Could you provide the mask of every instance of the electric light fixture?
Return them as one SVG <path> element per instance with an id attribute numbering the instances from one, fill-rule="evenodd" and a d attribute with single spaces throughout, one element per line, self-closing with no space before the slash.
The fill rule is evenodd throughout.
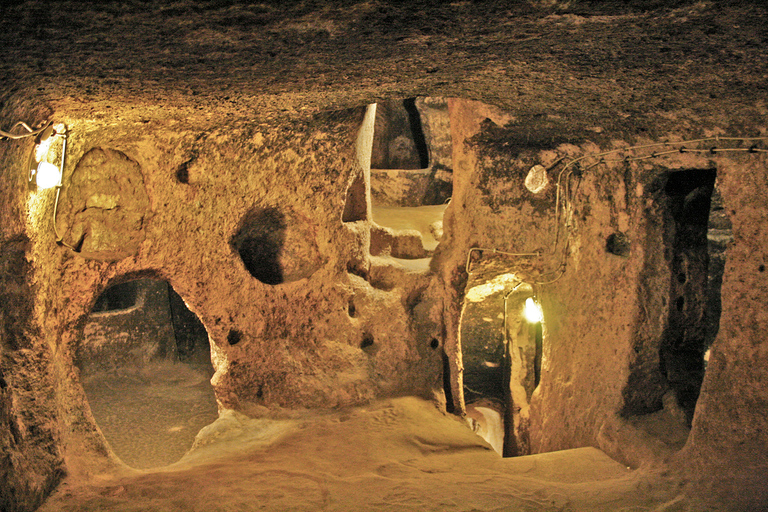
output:
<path id="1" fill-rule="evenodd" d="M 58 167 L 54 164 L 44 161 L 39 163 L 33 175 L 36 177 L 36 184 L 39 189 L 46 189 L 60 186 L 61 180 L 61 173 Z"/>
<path id="2" fill-rule="evenodd" d="M 49 125 L 47 129 L 40 133 L 36 139 L 36 143 L 34 154 L 34 159 L 36 164 L 29 172 L 29 181 L 35 180 L 38 189 L 60 188 L 62 184 L 63 171 L 65 160 L 67 134 L 64 126 L 60 125 L 58 130 L 53 129 L 52 125 Z M 52 151 L 53 141 L 58 138 L 62 138 L 61 152 Z M 58 166 L 52 162 L 58 156 L 60 161 Z"/>
<path id="3" fill-rule="evenodd" d="M 541 322 L 543 319 L 543 313 L 539 304 L 531 297 L 526 299 L 523 311 L 523 315 L 528 322 L 533 324 Z"/>

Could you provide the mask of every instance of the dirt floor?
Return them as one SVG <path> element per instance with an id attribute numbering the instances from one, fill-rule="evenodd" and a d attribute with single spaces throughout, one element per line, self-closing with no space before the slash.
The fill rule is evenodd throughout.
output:
<path id="1" fill-rule="evenodd" d="M 654 472 L 631 470 L 590 447 L 523 457 L 502 459 L 459 418 L 440 412 L 434 403 L 411 397 L 402 397 L 344 411 L 295 413 L 293 418 L 279 420 L 253 419 L 228 411 L 198 434 L 194 447 L 181 461 L 168 467 L 145 471 L 129 470 L 101 475 L 89 481 L 66 480 L 40 510 L 44 512 L 63 511 L 175 511 L 323 510 L 332 511 L 369 510 L 470 511 L 475 510 L 556 511 L 603 511 L 686 510 L 684 499 L 676 496 L 675 486 Z"/>
<path id="2" fill-rule="evenodd" d="M 200 429 L 218 418 L 216 399 L 209 382 L 213 372 L 210 365 L 198 367 L 181 363 L 157 362 L 145 368 L 130 370 L 123 369 L 110 373 L 100 373 L 84 380 L 84 387 L 95 419 L 111 448 L 123 462 L 133 468 L 142 469 L 165 466 L 176 462 L 188 451 Z"/>

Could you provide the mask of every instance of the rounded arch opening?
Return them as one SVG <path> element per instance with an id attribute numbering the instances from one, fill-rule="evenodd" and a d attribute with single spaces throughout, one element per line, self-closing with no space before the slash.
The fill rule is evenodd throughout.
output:
<path id="1" fill-rule="evenodd" d="M 76 350 L 75 361 L 92 414 L 111 449 L 127 465 L 139 470 L 170 465 L 180 460 L 191 447 L 198 431 L 218 418 L 218 407 L 210 380 L 214 372 L 210 357 L 210 347 L 206 328 L 167 281 L 142 278 L 124 281 L 109 287 L 100 294 L 86 320 L 82 338 Z"/>
<path id="2" fill-rule="evenodd" d="M 531 454 L 530 435 L 528 429 L 532 396 L 541 381 L 541 368 L 543 345 L 546 330 L 544 316 L 533 285 L 525 282 L 513 273 L 500 273 L 492 266 L 470 274 L 461 311 L 458 335 L 463 367 L 459 380 L 468 421 L 473 430 L 486 440 L 500 456 L 509 457 Z"/>

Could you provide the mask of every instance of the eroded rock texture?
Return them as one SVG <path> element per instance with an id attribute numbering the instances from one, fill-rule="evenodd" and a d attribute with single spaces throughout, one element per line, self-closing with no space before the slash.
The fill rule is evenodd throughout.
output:
<path id="1" fill-rule="evenodd" d="M 62 3 L 58 10 L 32 0 L 0 6 L 0 34 L 7 57 L 0 66 L 0 129 L 22 120 L 35 127 L 48 120 L 67 126 L 67 148 L 62 190 L 36 190 L 28 180 L 34 138 L 0 140 L 0 509 L 34 511 L 66 473 L 78 480 L 123 467 L 99 429 L 83 387 L 83 358 L 108 367 L 124 365 L 128 357 L 102 356 L 85 341 L 97 328 L 88 321 L 108 287 L 143 278 L 166 284 L 199 320 L 210 342 L 211 383 L 219 409 L 260 418 L 306 408 L 342 408 L 406 393 L 432 398 L 452 413 L 463 415 L 476 385 L 463 377 L 472 364 L 501 369 L 490 397 L 500 407 L 514 455 L 595 446 L 632 469 L 662 471 L 693 509 L 760 510 L 766 503 L 767 381 L 766 188 L 766 11 L 762 2 L 630 2 L 626 5 L 578 2 L 438 3 L 338 2 L 325 6 L 230 2 Z M 514 285 L 506 281 L 486 302 L 464 307 L 471 288 L 511 274 L 535 293 L 545 312 L 541 332 L 525 333 L 518 318 L 499 326 L 499 316 L 521 308 L 498 304 Z M 160 334 L 126 349 L 149 361 L 168 355 Z"/>
<path id="2" fill-rule="evenodd" d="M 148 200 L 141 171 L 137 163 L 118 150 L 95 148 L 86 153 L 79 161 L 69 179 L 69 186 L 62 195 L 62 212 L 69 227 L 62 230 L 63 236 L 83 257 L 102 260 L 118 260 L 135 254 L 144 237 L 143 226 L 148 210 Z"/>

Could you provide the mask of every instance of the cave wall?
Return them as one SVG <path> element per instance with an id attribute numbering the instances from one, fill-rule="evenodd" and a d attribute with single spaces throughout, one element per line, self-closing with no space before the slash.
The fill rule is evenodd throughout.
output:
<path id="1" fill-rule="evenodd" d="M 765 135 L 766 2 L 450 2 L 442 3 L 342 2 L 317 9 L 311 3 L 240 5 L 236 2 L 70 3 L 57 11 L 38 1 L 0 3 L 3 49 L 0 128 L 54 118 L 71 126 L 69 165 L 62 194 L 60 228 L 79 253 L 56 244 L 51 223 L 54 193 L 29 191 L 25 172 L 32 141 L 0 141 L 0 463 L 0 510 L 33 510 L 64 472 L 98 474 L 100 466 L 116 464 L 92 419 L 73 360 L 91 307 L 102 290 L 123 279 L 147 277 L 168 280 L 206 325 L 217 371 L 214 383 L 221 405 L 260 415 L 266 407 L 348 405 L 385 393 L 429 388 L 444 366 L 449 408 L 461 414 L 459 319 L 467 277 L 463 266 L 470 246 L 545 252 L 552 246 L 553 185 L 533 197 L 521 185 L 530 166 L 633 143 L 713 135 Z M 635 467 L 668 452 L 659 444 L 638 445 L 632 421 L 670 403 L 657 349 L 669 313 L 670 278 L 656 177 L 667 169 L 715 168 L 736 239 L 727 248 L 722 294 L 723 313 L 686 448 L 674 460 L 698 494 L 749 500 L 735 506 L 751 511 L 768 508 L 743 489 L 766 489 L 765 361 L 765 157 L 733 154 L 595 166 L 581 181 L 566 275 L 539 290 L 546 315 L 542 383 L 532 397 L 528 428 L 534 452 L 592 444 Z M 370 177 L 356 145 L 363 104 L 418 96 L 475 98 L 504 108 L 450 99 L 454 192 L 445 220 L 445 237 L 431 265 L 438 277 L 431 282 L 370 258 Z M 266 259 L 289 270 L 278 284 L 260 282 L 239 258 L 240 241 L 265 239 L 299 240 L 296 250 Z M 532 276 L 558 267 L 559 258 L 514 259 L 515 271 Z M 277 228 L 265 233 L 247 227 L 266 212 L 278 212 Z M 610 237 L 629 240 L 628 255 L 607 252 Z M 72 182 L 101 193 L 77 198 Z M 307 113 L 358 107 L 344 113 L 314 116 Z"/>
<path id="2" fill-rule="evenodd" d="M 136 278 L 166 279 L 201 320 L 210 336 L 214 375 L 212 382 L 220 407 L 259 415 L 271 408 L 333 407 L 360 404 L 383 394 L 413 393 L 425 395 L 439 385 L 440 356 L 421 331 L 432 329 L 427 321 L 414 328 L 408 315 L 421 299 L 409 298 L 415 286 L 427 286 L 417 279 L 403 288 L 397 269 L 385 290 L 368 282 L 369 221 L 341 222 L 348 186 L 362 174 L 356 148 L 364 108 L 259 124 L 245 121 L 223 125 L 193 117 L 151 119 L 126 112 L 126 118 L 109 123 L 95 122 L 59 104 L 54 118 L 69 127 L 67 163 L 56 225 L 68 247 L 57 243 L 52 224 L 55 191 L 28 190 L 21 160 L 34 146 L 30 139 L 2 145 L 3 201 L 3 294 L 20 306 L 3 310 L 2 418 L 8 424 L 2 452 L 13 459 L 1 467 L 11 475 L 7 503 L 21 502 L 20 509 L 31 509 L 66 472 L 88 475 L 118 463 L 93 421 L 75 364 L 89 314 L 100 293 L 113 284 Z M 254 247 L 272 244 L 266 261 L 241 257 L 249 239 Z M 278 266 L 280 280 L 260 279 L 250 267 Z M 29 118 L 29 112 L 19 108 L 3 118 Z"/>
<path id="3" fill-rule="evenodd" d="M 632 467 L 666 464 L 674 452 L 664 439 L 637 427 L 646 415 L 663 410 L 671 429 L 680 429 L 686 420 L 660 361 L 660 347 L 668 326 L 673 287 L 670 215 L 663 189 L 668 173 L 687 169 L 716 170 L 725 209 L 734 225 L 734 241 L 728 246 L 722 292 L 723 315 L 685 449 L 675 456 L 673 467 L 687 474 L 693 494 L 706 501 L 708 494 L 721 500 L 741 489 L 737 506 L 746 509 L 764 506 L 766 460 L 759 446 L 765 446 L 765 355 L 761 332 L 765 332 L 765 237 L 759 233 L 766 220 L 761 190 L 765 190 L 766 158 L 758 153 L 681 153 L 633 161 L 607 161 L 584 171 L 581 178 L 572 182 L 575 190 L 565 274 L 558 278 L 559 258 L 547 255 L 554 241 L 553 184 L 559 170 L 556 160 L 625 147 L 629 144 L 585 128 L 583 137 L 572 144 L 559 143 L 542 128 L 537 142 L 536 128 L 518 126 L 515 117 L 474 101 L 451 100 L 451 123 L 454 140 L 454 194 L 444 222 L 446 237 L 438 252 L 444 303 L 441 313 L 446 328 L 445 349 L 451 360 L 451 395 L 458 411 L 464 399 L 460 379 L 463 369 L 458 331 L 467 275 L 464 269 L 470 247 L 494 248 L 513 253 L 544 252 L 542 257 L 506 257 L 486 250 L 473 265 L 477 269 L 483 260 L 493 260 L 497 275 L 511 271 L 531 281 L 555 281 L 537 286 L 545 317 L 541 380 L 531 399 L 527 428 L 533 453 L 593 445 Z M 523 186 L 527 171 L 536 163 L 550 168 L 548 188 L 534 196 Z M 644 144 L 659 142 L 639 136 L 632 140 Z M 683 140 L 686 134 L 667 134 L 666 139 Z"/>
<path id="4" fill-rule="evenodd" d="M 541 256 L 504 258 L 487 250 L 470 260 L 475 269 L 494 261 L 488 275 L 512 271 L 534 284 L 546 315 L 540 381 L 521 424 L 531 453 L 594 445 L 635 467 L 654 459 L 650 444 L 638 441 L 628 420 L 664 407 L 668 387 L 659 369 L 659 345 L 668 315 L 670 281 L 660 177 L 671 170 L 716 168 L 724 206 L 733 224 L 734 241 L 727 251 L 721 324 L 686 448 L 675 458 L 676 469 L 689 473 L 693 488 L 714 492 L 762 486 L 766 460 L 750 457 L 763 440 L 764 380 L 763 319 L 765 258 L 759 226 L 766 218 L 758 191 L 765 189 L 766 159 L 758 155 L 672 155 L 662 160 L 605 162 L 574 180 L 572 222 L 564 274 L 560 277 L 561 251 L 554 252 L 553 208 L 559 160 L 627 145 L 593 130 L 569 143 L 550 134 L 560 129 L 558 118 L 531 127 L 508 112 L 473 100 L 449 99 L 448 105 L 453 146 L 453 195 L 444 220 L 444 237 L 431 264 L 435 277 L 413 275 L 370 258 L 370 219 L 342 220 L 349 186 L 367 187 L 359 144 L 364 108 L 258 122 L 234 121 L 224 126 L 198 116 L 165 115 L 152 118 L 125 110 L 110 124 L 95 121 L 65 102 L 54 110 L 70 129 L 70 145 L 57 226 L 70 248 L 57 244 L 52 224 L 53 192 L 30 190 L 18 164 L 31 149 L 31 140 L 0 146 L 4 182 L 12 185 L 2 188 L 3 298 L 21 306 L 3 310 L 1 417 L 8 426 L 2 441 L 8 483 L 5 501 L 32 509 L 66 472 L 88 475 L 118 463 L 93 421 L 74 363 L 89 313 L 100 293 L 115 282 L 144 277 L 167 280 L 205 325 L 211 340 L 214 388 L 220 406 L 258 415 L 274 408 L 349 406 L 392 393 L 428 394 L 440 386 L 440 369 L 446 370 L 447 408 L 462 414 L 460 316 L 467 279 L 467 253 L 472 246 Z M 537 163 L 547 168 L 548 187 L 535 195 L 523 186 L 529 169 Z M 248 243 L 273 246 L 266 263 L 257 257 L 248 263 Z M 105 186 L 117 168 L 134 178 L 118 186 Z M 730 474 L 724 487 L 711 476 L 738 466 L 746 471 Z M 248 267 L 282 269 L 274 282 Z M 29 118 L 31 110 L 20 107 L 4 113 L 7 118 Z M 116 242 L 126 230 L 130 244 Z"/>
<path id="5" fill-rule="evenodd" d="M 0 271 L 0 301 L 4 305 L 0 310 L 0 483 L 0 509 L 11 512 L 35 509 L 65 474 L 61 450 L 61 426 L 58 422 L 58 408 L 55 400 L 54 351 L 45 335 L 38 309 L 39 303 L 30 229 L 24 213 L 29 208 L 34 208 L 37 204 L 27 201 L 28 178 L 23 164 L 29 156 L 21 146 L 3 144 L 1 148 L 0 183 Z M 28 107 L 27 112 L 37 116 L 47 116 L 49 112 Z M 0 122 L 6 125 L 11 116 L 0 114 Z"/>
<path id="6" fill-rule="evenodd" d="M 558 278 L 562 251 L 553 252 L 556 230 L 553 218 L 558 167 L 550 172 L 548 188 L 535 195 L 523 186 L 528 170 L 537 163 L 551 168 L 561 157 L 573 158 L 601 149 L 596 143 L 586 140 L 578 144 L 556 144 L 548 150 L 527 139 L 525 126 L 518 131 L 514 117 L 474 102 L 452 100 L 451 121 L 454 133 L 454 152 L 454 193 L 444 225 L 448 242 L 443 254 L 443 279 L 454 300 L 446 300 L 446 324 L 457 322 L 463 287 L 461 277 L 471 246 L 515 253 L 541 253 L 541 257 L 508 257 L 484 251 L 482 258 L 498 259 L 501 271 L 515 273 L 533 283 L 555 281 L 537 286 L 545 317 L 547 331 L 542 356 L 541 384 L 533 395 L 529 419 L 532 451 L 540 452 L 594 444 L 602 423 L 621 406 L 637 309 L 637 280 L 643 265 L 642 250 L 633 250 L 627 258 L 606 252 L 606 237 L 633 229 L 631 211 L 635 187 L 629 174 L 610 166 L 586 175 L 578 186 L 577 207 L 573 214 L 574 234 L 570 241 L 565 274 Z M 456 340 L 445 341 L 449 351 L 456 346 Z M 454 398 L 461 391 L 454 388 Z"/>
<path id="7" fill-rule="evenodd" d="M 768 485 L 768 455 L 765 449 L 768 444 L 768 396 L 765 392 L 768 380 L 765 368 L 768 351 L 765 334 L 768 328 L 768 283 L 766 276 L 768 237 L 765 226 L 768 221 L 764 192 L 768 182 L 768 159 L 763 155 L 742 155 L 719 164 L 717 180 L 726 212 L 732 224 L 733 238 L 726 251 L 725 273 L 721 290 L 722 308 L 719 331 L 713 344 L 688 443 L 676 458 L 676 465 L 683 468 L 698 495 L 714 497 L 732 502 L 735 508 L 746 510 L 760 510 L 768 506 L 765 490 Z"/>

